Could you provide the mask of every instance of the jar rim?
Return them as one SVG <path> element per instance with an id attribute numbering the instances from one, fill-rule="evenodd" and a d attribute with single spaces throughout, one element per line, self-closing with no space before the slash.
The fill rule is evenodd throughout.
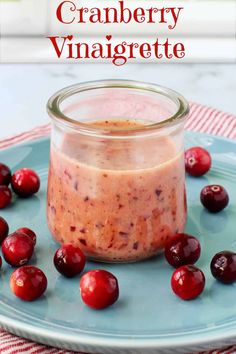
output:
<path id="1" fill-rule="evenodd" d="M 132 80 L 118 79 L 111 79 L 107 80 L 99 80 L 83 82 L 66 87 L 58 91 L 53 95 L 50 98 L 47 103 L 47 111 L 50 117 L 70 128 L 77 129 L 84 133 L 91 134 L 109 135 L 116 136 L 129 135 L 159 130 L 159 129 L 173 126 L 185 121 L 185 119 L 189 112 L 189 105 L 186 99 L 179 93 L 171 89 L 156 84 Z M 106 127 L 84 123 L 76 120 L 64 114 L 60 108 L 61 103 L 71 96 L 82 92 L 99 89 L 103 89 L 105 88 L 117 88 L 132 89 L 160 94 L 168 98 L 177 105 L 177 109 L 175 113 L 162 121 L 140 126 L 129 127 L 129 129 L 122 129 L 112 130 Z"/>

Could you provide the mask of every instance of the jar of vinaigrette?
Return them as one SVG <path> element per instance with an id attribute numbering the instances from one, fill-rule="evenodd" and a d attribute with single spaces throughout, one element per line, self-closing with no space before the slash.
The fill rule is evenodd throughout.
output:
<path id="1" fill-rule="evenodd" d="M 167 240 L 176 233 L 184 231 L 187 210 L 186 205 L 184 156 L 184 125 L 189 109 L 188 103 L 181 95 L 169 89 L 152 84 L 122 80 L 109 80 L 83 83 L 63 89 L 50 98 L 48 105 L 48 112 L 52 119 L 51 145 L 47 202 L 47 219 L 49 228 L 54 238 L 61 244 L 70 243 L 81 248 L 89 259 L 106 262 L 134 262 L 154 256 L 162 251 Z"/>

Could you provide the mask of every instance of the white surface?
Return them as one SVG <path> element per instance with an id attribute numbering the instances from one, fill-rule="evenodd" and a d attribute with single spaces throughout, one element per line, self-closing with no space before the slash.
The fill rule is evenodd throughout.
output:
<path id="1" fill-rule="evenodd" d="M 138 80 L 157 83 L 175 89 L 181 93 L 189 100 L 212 106 L 236 115 L 236 65 L 230 64 L 217 64 L 202 65 L 198 64 L 194 65 L 190 64 L 159 64 L 136 64 L 119 67 L 103 64 L 74 64 L 68 65 L 60 64 L 56 65 L 0 64 L 0 118 L 1 124 L 0 135 L 0 139 L 25 131 L 39 125 L 49 122 L 45 107 L 47 100 L 51 94 L 64 87 L 79 82 L 84 81 L 113 78 L 118 78 Z"/>

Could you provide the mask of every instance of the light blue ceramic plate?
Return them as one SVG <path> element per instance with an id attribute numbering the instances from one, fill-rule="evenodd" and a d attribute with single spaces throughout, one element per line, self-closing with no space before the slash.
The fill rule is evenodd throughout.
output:
<path id="1" fill-rule="evenodd" d="M 216 252 L 227 249 L 236 250 L 236 142 L 199 134 L 188 133 L 186 137 L 186 146 L 201 145 L 210 150 L 213 158 L 213 167 L 206 177 L 200 178 L 187 177 L 188 203 L 188 217 L 187 232 L 198 236 L 202 246 L 202 255 L 197 264 L 206 274 L 206 287 L 204 293 L 194 301 L 184 302 L 174 296 L 170 288 L 170 278 L 173 270 L 166 262 L 163 256 L 147 261 L 135 264 L 107 265 L 95 263 L 87 263 L 85 271 L 94 268 L 104 268 L 114 273 L 120 281 L 120 299 L 114 306 L 102 311 L 93 311 L 83 305 L 79 292 L 79 277 L 71 280 L 66 279 L 59 275 L 53 267 L 52 260 L 57 245 L 51 238 L 47 227 L 45 214 L 49 140 L 45 139 L 23 144 L 0 152 L 0 161 L 7 163 L 14 169 L 25 166 L 35 169 L 41 177 L 42 186 L 38 195 L 26 200 L 17 200 L 7 209 L 0 211 L 0 215 L 7 219 L 12 231 L 23 226 L 31 227 L 38 233 L 38 241 L 36 255 L 31 263 L 36 264 L 47 274 L 49 286 L 45 296 L 37 301 L 30 303 L 20 301 L 10 292 L 9 279 L 12 270 L 5 262 L 0 273 L 0 322 L 2 327 L 18 335 L 47 344 L 69 349 L 97 353 L 158 353 L 176 353 L 189 352 L 236 341 L 236 285 L 222 285 L 214 280 L 209 271 L 209 264 L 212 257 Z M 230 197 L 230 206 L 224 211 L 215 215 L 204 210 L 199 201 L 199 194 L 202 187 L 209 183 L 220 183 L 228 190 Z"/>

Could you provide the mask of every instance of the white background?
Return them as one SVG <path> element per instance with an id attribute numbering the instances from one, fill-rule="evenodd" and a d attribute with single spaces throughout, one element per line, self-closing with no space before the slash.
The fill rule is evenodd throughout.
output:
<path id="1" fill-rule="evenodd" d="M 59 64 L 44 65 L 14 64 L 2 64 L 0 67 L 0 109 L 1 113 L 0 118 L 1 124 L 0 135 L 0 139 L 28 130 L 38 125 L 48 123 L 49 119 L 46 110 L 46 103 L 49 97 L 55 92 L 63 87 L 84 81 L 112 78 L 118 78 L 138 80 L 157 83 L 175 89 L 181 93 L 189 100 L 205 104 L 236 115 L 236 65 L 226 64 L 215 65 L 213 64 L 205 64 L 201 65 L 197 64 L 162 64 L 158 65 L 154 64 L 139 64 L 127 65 L 121 68 L 118 68 L 111 65 L 101 64 L 73 64 L 69 65 Z"/>

